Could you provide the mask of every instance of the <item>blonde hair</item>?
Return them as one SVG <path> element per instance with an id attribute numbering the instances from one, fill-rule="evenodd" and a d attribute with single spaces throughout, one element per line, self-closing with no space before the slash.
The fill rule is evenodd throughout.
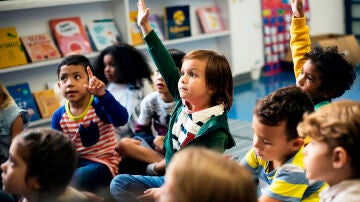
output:
<path id="1" fill-rule="evenodd" d="M 198 201 L 205 201 L 209 202 L 214 201 L 222 201 L 253 202 L 257 201 L 256 189 L 255 184 L 251 175 L 246 169 L 235 162 L 214 151 L 200 147 L 188 147 L 176 153 L 169 165 L 167 172 L 171 172 L 176 190 L 172 190 L 172 193 L 185 202 Z"/>
<path id="2" fill-rule="evenodd" d="M 350 157 L 350 163 L 356 176 L 360 177 L 360 161 L 358 160 L 360 157 L 360 102 L 345 100 L 337 101 L 324 106 L 312 114 L 305 114 L 303 120 L 297 127 L 298 132 L 301 137 L 308 136 L 315 140 L 323 142 L 327 144 L 330 152 L 336 147 L 340 147 L 344 148 Z"/>
<path id="3" fill-rule="evenodd" d="M 13 99 L 8 91 L 4 85 L 0 82 L 0 110 L 2 110 L 9 106 L 14 104 L 15 103 Z"/>

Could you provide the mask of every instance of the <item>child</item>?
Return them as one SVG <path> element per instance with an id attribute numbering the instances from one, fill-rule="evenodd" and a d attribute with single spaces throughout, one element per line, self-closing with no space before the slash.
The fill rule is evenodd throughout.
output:
<path id="1" fill-rule="evenodd" d="M 235 145 L 235 143 L 229 131 L 227 120 L 227 112 L 230 108 L 232 103 L 233 81 L 230 67 L 226 58 L 222 55 L 214 51 L 198 50 L 189 53 L 184 57 L 180 74 L 167 50 L 155 33 L 149 23 L 148 18 L 150 11 L 145 5 L 144 0 L 138 0 L 138 23 L 142 31 L 150 53 L 176 103 L 174 111 L 170 119 L 169 125 L 169 129 L 164 141 L 165 155 L 165 160 L 157 163 L 150 169 L 157 173 L 164 172 L 166 164 L 169 163 L 174 153 L 183 148 L 188 146 L 199 145 L 221 152 Z M 142 194 L 147 188 L 159 187 L 164 183 L 164 176 L 134 176 L 123 174 L 115 177 L 110 184 L 110 190 L 113 197 L 117 200 L 130 201 Z"/>
<path id="2" fill-rule="evenodd" d="M 168 129 L 168 124 L 170 117 L 175 105 L 175 102 L 158 70 L 154 71 L 153 82 L 158 90 L 149 94 L 143 99 L 141 103 L 139 119 L 135 127 L 135 136 L 132 138 L 122 138 L 119 142 L 117 147 L 120 155 L 124 156 L 119 166 L 119 173 L 140 174 L 145 174 L 145 169 L 147 164 L 161 161 L 164 158 L 163 141 Z M 169 49 L 170 54 L 180 72 L 182 62 L 182 58 L 186 55 L 183 51 L 176 49 Z"/>
<path id="3" fill-rule="evenodd" d="M 135 125 L 139 115 L 140 107 L 140 103 L 144 96 L 153 91 L 151 85 L 151 70 L 144 55 L 139 50 L 132 46 L 124 43 L 121 44 L 110 46 L 102 50 L 95 62 L 95 75 L 107 85 L 106 88 L 127 110 L 129 115 L 129 119 L 127 124 L 121 127 L 116 129 L 117 138 L 120 139 L 123 137 L 131 137 L 134 135 Z"/>
<path id="4" fill-rule="evenodd" d="M 61 131 L 71 138 L 71 140 L 75 143 L 76 149 L 79 155 L 79 164 L 74 174 L 71 185 L 83 191 L 97 192 L 100 187 L 107 187 L 113 177 L 118 171 L 118 166 L 120 159 L 115 149 L 116 143 L 114 127 L 123 125 L 127 122 L 128 116 L 126 109 L 107 91 L 105 89 L 105 84 L 94 76 L 92 73 L 89 60 L 85 57 L 81 55 L 72 55 L 67 57 L 59 64 L 57 72 L 58 76 L 58 85 L 63 95 L 67 100 L 66 104 L 58 109 L 53 115 L 52 120 L 52 128 Z"/>
<path id="5" fill-rule="evenodd" d="M 338 51 L 336 47 L 321 48 L 317 47 L 311 50 L 309 33 L 309 29 L 306 25 L 306 19 L 303 12 L 303 7 L 302 0 L 291 0 L 291 7 L 294 15 L 292 19 L 291 30 L 290 29 L 291 37 L 290 44 L 294 65 L 294 70 L 296 78 L 296 84 L 304 91 L 310 95 L 315 106 L 315 110 L 324 105 L 330 103 L 332 99 L 341 96 L 346 90 L 350 89 L 356 77 L 353 66 L 346 61 L 343 56 Z"/>
<path id="6" fill-rule="evenodd" d="M 297 129 L 301 137 L 307 136 L 311 137 L 311 142 L 304 148 L 304 161 L 306 169 L 306 175 L 311 180 L 325 180 L 330 186 L 320 193 L 320 201 L 333 202 L 352 202 L 359 201 L 360 197 L 360 165 L 359 161 L 360 153 L 360 102 L 345 100 L 334 102 L 321 108 L 314 113 L 304 116 L 304 120 L 300 122 Z"/>
<path id="7" fill-rule="evenodd" d="M 61 202 L 83 201 L 87 199 L 85 195 L 68 186 L 74 171 L 76 167 L 77 159 L 76 151 L 74 145 L 70 139 L 57 131 L 49 129 L 40 128 L 36 129 L 25 130 L 22 134 L 15 137 L 13 142 L 10 147 L 9 158 L 6 162 L 1 165 L 3 183 L 3 187 L 6 192 L 20 195 L 24 198 L 18 201 L 27 202 L 44 202 L 48 201 Z"/>
<path id="8" fill-rule="evenodd" d="M 259 201 L 299 201 L 314 200 L 318 201 L 318 193 L 324 186 L 324 182 L 311 182 L 306 178 L 304 166 L 302 161 L 304 157 L 302 153 L 304 140 L 298 136 L 296 129 L 297 125 L 302 119 L 303 113 L 313 111 L 313 104 L 309 96 L 299 88 L 295 86 L 290 86 L 278 89 L 267 96 L 259 100 L 256 105 L 253 114 L 252 126 L 254 133 L 253 142 L 253 146 L 241 161 L 240 163 L 249 169 L 259 180 Z"/>
<path id="9" fill-rule="evenodd" d="M 221 154 L 205 148 L 197 147 L 190 147 L 182 150 L 175 154 L 171 162 L 168 167 L 165 177 L 165 183 L 160 189 L 160 193 L 157 197 L 157 201 L 162 202 L 180 202 L 203 201 L 222 201 L 253 202 L 257 202 L 255 183 L 246 168 L 240 166 L 235 162 L 226 158 Z"/>

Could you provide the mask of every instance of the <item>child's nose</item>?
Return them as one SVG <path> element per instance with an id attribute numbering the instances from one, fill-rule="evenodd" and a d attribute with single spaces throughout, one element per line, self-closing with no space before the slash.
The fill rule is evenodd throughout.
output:
<path id="1" fill-rule="evenodd" d="M 306 76 L 300 75 L 299 76 L 296 83 L 297 83 L 298 86 L 303 86 L 304 85 L 305 77 Z"/>

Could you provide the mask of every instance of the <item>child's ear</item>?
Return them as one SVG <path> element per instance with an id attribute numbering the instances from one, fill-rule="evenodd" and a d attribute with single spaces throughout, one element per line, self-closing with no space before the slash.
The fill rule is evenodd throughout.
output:
<path id="1" fill-rule="evenodd" d="M 32 176 L 28 177 L 28 182 L 27 180 L 29 187 L 30 187 L 35 190 L 39 190 L 41 187 L 40 182 L 39 184 L 38 176 Z"/>
<path id="2" fill-rule="evenodd" d="M 61 89 L 60 84 L 60 82 L 57 82 L 57 85 L 59 89 Z"/>
<path id="3" fill-rule="evenodd" d="M 304 143 L 304 139 L 299 137 L 295 139 L 292 141 L 292 147 L 293 147 L 295 151 L 300 149 L 302 145 L 303 147 Z"/>
<path id="4" fill-rule="evenodd" d="M 344 148 L 340 147 L 335 147 L 332 152 L 332 164 L 334 168 L 340 168 L 344 166 L 348 160 L 348 155 Z"/>

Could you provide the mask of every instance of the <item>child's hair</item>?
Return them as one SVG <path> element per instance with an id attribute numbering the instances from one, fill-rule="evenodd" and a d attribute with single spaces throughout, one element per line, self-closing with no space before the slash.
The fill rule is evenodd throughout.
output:
<path id="1" fill-rule="evenodd" d="M 77 156 L 75 147 L 72 141 L 62 133 L 53 129 L 41 128 L 29 129 L 22 132 L 23 133 L 15 138 L 19 138 L 18 145 L 18 153 L 27 165 L 27 170 L 25 182 L 27 181 L 28 177 L 37 177 L 40 187 L 39 192 L 45 194 L 61 194 L 65 189 L 69 183 L 76 168 L 77 164 Z"/>
<path id="2" fill-rule="evenodd" d="M 90 62 L 88 58 L 82 55 L 70 55 L 63 59 L 58 66 L 57 71 L 58 78 L 62 66 L 67 65 L 80 65 L 84 67 L 84 71 L 86 72 L 87 75 L 87 67 L 89 66 L 93 72 L 92 68 L 93 69 Z"/>
<path id="3" fill-rule="evenodd" d="M 181 68 L 184 56 L 186 55 L 186 53 L 178 49 L 171 48 L 173 49 L 168 49 L 169 52 L 171 56 L 175 63 L 176 67 L 178 67 L 180 70 Z"/>
<path id="4" fill-rule="evenodd" d="M 323 142 L 327 144 L 330 152 L 336 147 L 343 147 L 349 155 L 351 164 L 356 178 L 360 177 L 360 160 L 359 162 L 360 154 L 360 102 L 345 100 L 341 100 L 329 104 L 322 107 L 314 113 L 304 115 L 304 120 L 300 122 L 297 128 L 300 136 L 304 137 L 308 136 L 317 141 Z"/>
<path id="5" fill-rule="evenodd" d="M 346 61 L 343 54 L 341 54 L 336 46 L 332 46 L 324 48 L 318 47 L 313 48 L 310 52 L 305 54 L 305 58 L 310 60 L 312 64 L 316 67 L 321 74 L 321 83 L 320 90 L 326 91 L 332 95 L 331 99 L 343 95 L 345 91 L 350 89 L 356 77 L 355 73 L 354 68 L 350 63 Z"/>
<path id="6" fill-rule="evenodd" d="M 114 57 L 114 65 L 116 69 L 116 74 L 120 75 L 122 83 L 131 84 L 134 88 L 138 89 L 143 87 L 142 79 L 148 79 L 149 82 L 152 83 L 151 76 L 152 72 L 150 67 L 145 56 L 137 49 L 135 47 L 125 43 L 121 43 L 119 44 L 110 46 L 101 51 L 101 52 L 95 61 L 94 65 L 95 69 L 94 75 L 95 75 L 106 84 L 108 83 L 104 73 L 105 67 L 103 59 L 105 55 L 110 54 Z"/>
<path id="7" fill-rule="evenodd" d="M 225 56 L 217 52 L 209 50 L 194 50 L 184 56 L 183 61 L 191 59 L 196 59 L 206 61 L 206 66 L 205 75 L 206 83 L 207 87 L 213 91 L 213 94 L 211 100 L 211 104 L 214 106 L 220 104 L 224 104 L 224 108 L 227 113 L 232 105 L 233 97 L 233 79 L 230 66 Z"/>
<path id="8" fill-rule="evenodd" d="M 227 158 L 220 153 L 201 147 L 189 147 L 179 151 L 174 156 L 169 166 L 168 171 L 172 170 L 172 176 L 174 177 L 175 185 L 179 192 L 173 191 L 177 194 L 184 197 L 184 201 L 240 201 L 253 202 L 257 201 L 256 190 L 255 184 L 251 175 L 245 168 L 233 161 Z"/>
<path id="9" fill-rule="evenodd" d="M 291 140 L 299 137 L 296 129 L 297 125 L 302 119 L 304 112 L 311 112 L 314 110 L 314 106 L 312 102 L 310 97 L 298 87 L 294 86 L 287 86 L 279 89 L 271 93 L 267 96 L 263 98 L 258 100 L 254 109 L 253 113 L 259 120 L 263 124 L 270 126 L 276 126 L 285 120 L 286 124 L 286 131 L 287 139 Z"/>
<path id="10" fill-rule="evenodd" d="M 0 82 L 0 110 L 2 110 L 9 106 L 10 105 L 14 103 L 14 101 L 10 94 L 4 85 Z"/>

